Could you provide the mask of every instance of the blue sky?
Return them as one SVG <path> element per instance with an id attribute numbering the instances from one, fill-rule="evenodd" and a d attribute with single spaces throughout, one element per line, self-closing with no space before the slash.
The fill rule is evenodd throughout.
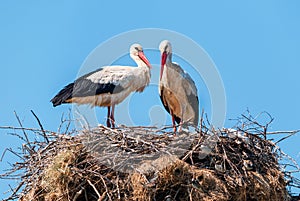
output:
<path id="1" fill-rule="evenodd" d="M 83 1 L 6 1 L 0 2 L 0 64 L 1 72 L 0 86 L 1 96 L 0 125 L 18 125 L 13 112 L 17 111 L 25 127 L 39 127 L 29 111 L 34 110 L 42 122 L 44 127 L 49 130 L 57 130 L 62 113 L 68 111 L 69 106 L 64 106 L 53 108 L 49 101 L 62 87 L 75 79 L 82 63 L 91 51 L 104 41 L 118 34 L 135 29 L 148 28 L 160 28 L 172 30 L 188 36 L 200 45 L 210 56 L 216 65 L 223 80 L 227 99 L 227 114 L 226 119 L 237 117 L 248 108 L 254 114 L 267 110 L 275 119 L 270 130 L 286 130 L 299 129 L 300 99 L 300 85 L 299 81 L 300 67 L 300 15 L 299 10 L 300 2 L 295 0 L 287 1 L 244 1 L 232 0 L 224 2 L 210 1 L 190 1 L 186 3 L 176 3 L 176 1 L 105 1 L 91 1 L 87 4 Z M 300 135 L 296 135 L 279 144 L 283 150 L 296 159 L 300 164 L 299 149 Z M 1 137 L 0 148 L 0 153 L 7 147 L 15 147 L 20 145 L 19 139 L 7 135 L 7 131 L 0 130 Z M 155 94 L 156 89 L 145 90 L 145 96 L 153 97 L 154 104 L 160 105 L 159 100 Z M 1 171 L 8 167 L 7 163 L 16 159 L 8 154 L 0 164 Z M 159 64 L 159 54 L 148 52 L 150 62 Z M 7 182 L 1 180 L 0 187 L 1 191 L 0 198 L 3 198 L 2 192 L 8 189 Z M 106 109 L 97 109 L 99 121 L 103 121 Z M 128 56 L 119 60 L 120 64 L 132 64 Z M 207 98 L 199 96 L 205 106 Z M 233 122 L 227 121 L 225 126 L 231 126 Z"/>

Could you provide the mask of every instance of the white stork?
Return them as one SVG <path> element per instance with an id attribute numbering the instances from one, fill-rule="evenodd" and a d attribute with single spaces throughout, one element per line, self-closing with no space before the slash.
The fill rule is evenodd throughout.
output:
<path id="1" fill-rule="evenodd" d="M 130 57 L 136 62 L 138 67 L 122 66 L 106 66 L 80 77 L 76 80 L 63 88 L 51 101 L 54 107 L 66 103 L 89 104 L 92 106 L 108 107 L 107 120 L 107 127 L 115 127 L 114 111 L 115 105 L 121 102 L 132 92 L 142 92 L 147 85 L 149 84 L 151 75 L 150 72 L 151 65 L 143 52 L 142 46 L 138 44 L 133 44 L 130 48 Z"/>
<path id="2" fill-rule="evenodd" d="M 199 114 L 199 102 L 197 93 L 197 89 L 194 82 L 190 76 L 177 64 L 172 62 L 172 47 L 170 41 L 165 40 L 160 43 L 159 49 L 161 53 L 161 66 L 159 86 L 159 93 L 161 101 L 167 111 L 172 117 L 172 122 L 175 133 L 177 131 L 175 121 L 180 125 L 179 130 L 181 130 L 183 123 L 190 123 L 195 126 L 199 125 L 198 124 Z"/>

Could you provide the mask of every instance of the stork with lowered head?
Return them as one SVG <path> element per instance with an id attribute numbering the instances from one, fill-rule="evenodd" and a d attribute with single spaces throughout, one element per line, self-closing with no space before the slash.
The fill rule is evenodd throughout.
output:
<path id="1" fill-rule="evenodd" d="M 179 124 L 179 130 L 181 130 L 184 124 L 191 124 L 197 127 L 199 119 L 199 103 L 196 85 L 188 73 L 183 70 L 177 63 L 172 63 L 172 46 L 170 42 L 165 40 L 160 43 L 159 48 L 161 55 L 161 65 L 159 85 L 159 94 L 161 101 L 165 108 L 167 112 L 171 114 L 173 128 L 176 133 L 177 129 L 176 123 Z"/>

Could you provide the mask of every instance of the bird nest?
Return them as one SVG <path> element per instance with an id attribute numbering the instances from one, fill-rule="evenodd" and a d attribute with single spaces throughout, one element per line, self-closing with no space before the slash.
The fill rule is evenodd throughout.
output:
<path id="1" fill-rule="evenodd" d="M 75 135 L 61 134 L 51 132 L 34 130 L 46 139 L 23 144 L 23 151 L 20 156 L 24 161 L 13 164 L 12 170 L 1 176 L 6 178 L 18 173 L 21 180 L 18 186 L 12 190 L 12 195 L 5 200 L 17 199 L 22 201 L 63 200 L 135 200 L 141 201 L 160 200 L 171 201 L 180 200 L 184 201 L 201 200 L 292 200 L 286 188 L 296 179 L 287 176 L 288 172 L 282 169 L 278 161 L 284 157 L 286 157 L 275 143 L 266 139 L 268 134 L 265 128 L 251 134 L 249 129 L 242 128 L 216 130 L 206 127 L 202 121 L 200 128 L 186 130 L 174 136 L 167 128 L 159 129 L 152 127 L 127 127 L 123 126 L 116 129 L 112 129 L 102 126 L 92 129 L 81 131 Z"/>

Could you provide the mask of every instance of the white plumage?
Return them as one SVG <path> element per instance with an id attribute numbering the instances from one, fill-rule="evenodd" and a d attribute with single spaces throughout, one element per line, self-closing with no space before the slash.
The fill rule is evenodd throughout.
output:
<path id="1" fill-rule="evenodd" d="M 106 66 L 85 75 L 79 78 L 72 83 L 63 88 L 51 101 L 55 107 L 56 106 L 65 103 L 90 104 L 92 106 L 108 107 L 107 122 L 107 126 L 111 127 L 115 127 L 114 110 L 115 105 L 120 103 L 132 92 L 142 92 L 149 83 L 150 81 L 150 70 L 151 66 L 148 60 L 145 56 L 143 52 L 142 46 L 138 44 L 135 44 L 130 47 L 130 55 L 135 62 L 137 63 L 138 67 L 122 66 Z"/>
<path id="2" fill-rule="evenodd" d="M 172 47 L 170 41 L 165 40 L 160 43 L 159 48 L 162 56 L 161 61 L 161 66 L 159 86 L 159 94 L 162 102 L 166 110 L 171 114 L 174 131 L 175 132 L 177 131 L 175 123 L 176 122 L 180 124 L 180 130 L 183 123 L 190 123 L 197 126 L 199 117 L 199 102 L 197 93 L 197 89 L 194 82 L 188 73 L 183 70 L 177 63 L 172 63 Z"/>

